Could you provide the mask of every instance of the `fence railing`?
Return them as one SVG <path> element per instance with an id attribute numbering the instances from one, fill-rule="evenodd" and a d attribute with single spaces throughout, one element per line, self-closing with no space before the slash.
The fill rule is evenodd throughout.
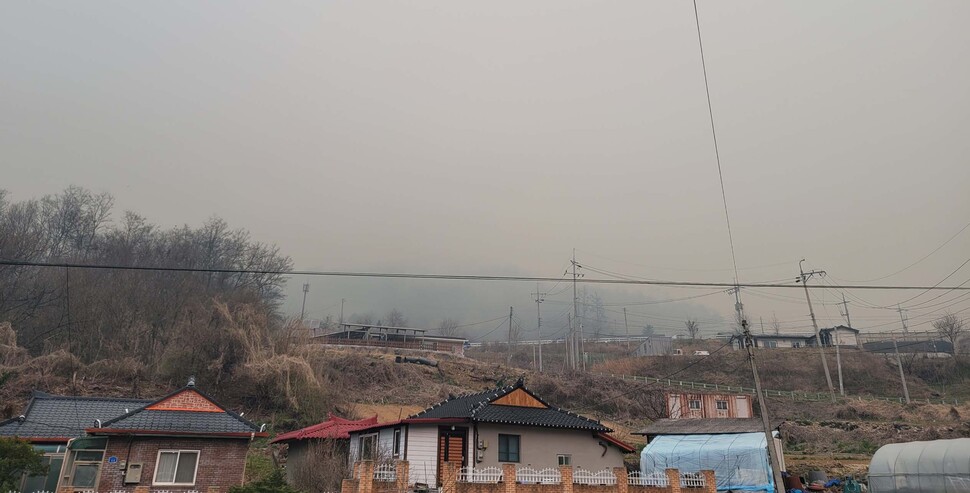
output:
<path id="1" fill-rule="evenodd" d="M 396 480 L 396 466 L 392 463 L 378 464 L 374 469 L 373 478 L 375 481 L 386 482 L 392 482 Z"/>
<path id="2" fill-rule="evenodd" d="M 651 377 L 600 372 L 596 374 L 638 382 L 656 383 L 664 386 L 695 390 L 715 391 L 729 393 L 756 394 L 756 389 L 747 387 L 676 380 Z M 775 390 L 763 389 L 763 396 L 783 398 L 799 401 L 809 401 L 814 402 L 831 400 L 831 394 L 823 392 L 806 392 Z M 905 403 L 904 397 L 863 396 L 841 397 L 836 398 L 847 400 L 879 401 Z M 927 398 L 925 403 L 958 404 L 958 399 L 945 399 L 941 398 L 933 399 Z"/>
<path id="3" fill-rule="evenodd" d="M 516 468 L 516 482 L 524 484 L 561 484 L 561 474 L 558 469 L 548 468 L 538 470 L 528 467 Z"/>
<path id="4" fill-rule="evenodd" d="M 503 479 L 503 473 L 501 469 L 496 467 L 475 468 L 469 466 L 460 468 L 458 478 L 458 482 L 475 483 L 500 483 Z"/>
<path id="5" fill-rule="evenodd" d="M 595 473 L 578 467 L 573 474 L 573 484 L 596 485 L 616 485 L 616 477 L 612 470 L 606 469 L 596 472 Z"/>
<path id="6" fill-rule="evenodd" d="M 648 475 L 643 475 L 640 471 L 635 471 L 628 474 L 628 484 L 636 486 L 648 486 L 661 488 L 665 488 L 669 486 L 669 480 L 665 472 L 655 472 Z"/>
<path id="7" fill-rule="evenodd" d="M 705 479 L 703 475 L 695 473 L 681 473 L 680 476 L 681 488 L 703 488 L 705 485 Z"/>

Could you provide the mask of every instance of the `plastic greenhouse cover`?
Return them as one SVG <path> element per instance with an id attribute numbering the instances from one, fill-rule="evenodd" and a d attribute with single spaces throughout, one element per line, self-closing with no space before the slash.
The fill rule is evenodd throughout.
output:
<path id="1" fill-rule="evenodd" d="M 970 492 L 970 438 L 913 442 L 886 445 L 877 450 L 872 459 L 869 472 L 870 489 L 873 493 L 940 492 Z"/>
<path id="2" fill-rule="evenodd" d="M 766 439 L 764 433 L 740 433 L 734 434 L 699 435 L 668 435 L 655 437 L 641 452 L 641 473 L 648 474 L 671 468 L 690 473 L 706 470 L 714 470 L 718 490 L 753 491 L 774 491 L 773 479 L 769 464 Z"/>

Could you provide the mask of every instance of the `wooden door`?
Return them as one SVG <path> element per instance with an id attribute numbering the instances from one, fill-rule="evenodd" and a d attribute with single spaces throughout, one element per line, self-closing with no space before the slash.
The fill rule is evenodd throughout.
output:
<path id="1" fill-rule="evenodd" d="M 459 462 L 463 468 L 467 463 L 467 436 L 468 432 L 467 428 L 461 427 L 440 427 L 439 430 L 437 460 L 437 480 L 438 486 L 442 486 L 443 472 L 443 464 L 446 462 Z"/>

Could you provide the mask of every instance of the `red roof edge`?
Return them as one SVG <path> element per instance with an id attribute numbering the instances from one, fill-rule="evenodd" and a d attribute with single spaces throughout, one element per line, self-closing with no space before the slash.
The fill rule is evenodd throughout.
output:
<path id="1" fill-rule="evenodd" d="M 359 420 L 351 420 L 328 413 L 328 420 L 303 428 L 283 433 L 274 438 L 270 443 L 278 443 L 297 440 L 311 439 L 315 438 L 322 439 L 349 439 L 349 433 L 358 429 L 373 426 L 378 424 L 378 420 L 377 415 Z M 332 430 L 327 433 L 323 430 Z"/>
<path id="2" fill-rule="evenodd" d="M 597 434 L 598 437 L 615 446 L 625 453 L 633 453 L 636 449 L 632 446 L 606 433 L 601 432 Z"/>

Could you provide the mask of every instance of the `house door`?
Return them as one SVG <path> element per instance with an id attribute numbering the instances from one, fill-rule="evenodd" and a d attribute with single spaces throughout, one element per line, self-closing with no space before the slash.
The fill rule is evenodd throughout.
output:
<path id="1" fill-rule="evenodd" d="M 463 427 L 449 427 L 439 427 L 437 470 L 437 482 L 438 486 L 442 486 L 443 472 L 443 464 L 446 462 L 460 462 L 462 467 L 467 466 L 467 439 L 468 429 Z"/>

